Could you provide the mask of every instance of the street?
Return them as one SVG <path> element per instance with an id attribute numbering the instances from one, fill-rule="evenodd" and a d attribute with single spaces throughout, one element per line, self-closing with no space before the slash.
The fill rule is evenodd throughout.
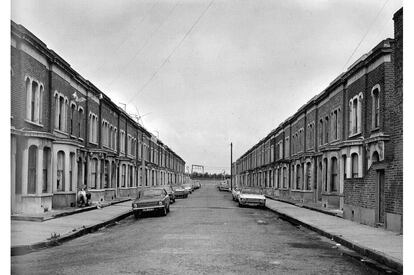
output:
<path id="1" fill-rule="evenodd" d="M 177 199 L 176 203 L 171 205 L 171 212 L 165 217 L 150 215 L 137 220 L 132 216 L 115 225 L 55 247 L 25 255 L 12 257 L 11 261 L 13 274 L 177 274 L 299 274 L 376 274 L 361 263 L 343 254 L 344 250 L 336 247 L 334 243 L 312 231 L 296 226 L 278 218 L 276 214 L 266 209 L 240 208 L 232 201 L 230 192 L 219 192 L 214 184 L 203 184 L 202 188 L 197 190 L 186 199 Z"/>

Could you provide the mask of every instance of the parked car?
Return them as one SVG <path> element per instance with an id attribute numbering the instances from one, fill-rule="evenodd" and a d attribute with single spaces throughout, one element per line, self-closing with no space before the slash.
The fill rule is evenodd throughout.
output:
<path id="1" fill-rule="evenodd" d="M 172 186 L 172 187 L 174 191 L 175 198 L 187 198 L 189 193 L 189 191 L 185 189 L 184 188 L 184 187 L 180 185 L 175 185 L 177 186 Z"/>
<path id="2" fill-rule="evenodd" d="M 187 183 L 182 185 L 186 191 L 187 190 L 188 190 L 190 194 L 194 191 L 193 187 L 191 183 Z"/>
<path id="3" fill-rule="evenodd" d="M 223 181 L 219 183 L 218 187 L 219 191 L 229 191 L 229 186 L 227 182 L 225 181 Z"/>
<path id="4" fill-rule="evenodd" d="M 167 192 L 170 198 L 170 202 L 173 203 L 175 203 L 175 192 L 171 185 L 165 185 L 167 186 L 163 186 Z"/>
<path id="5" fill-rule="evenodd" d="M 201 185 L 199 181 L 195 181 L 193 184 L 193 188 L 196 189 L 202 188 L 201 187 Z"/>
<path id="6" fill-rule="evenodd" d="M 132 208 L 135 218 L 139 218 L 143 212 L 158 212 L 165 217 L 169 211 L 170 202 L 170 198 L 166 190 L 163 188 L 157 187 L 159 188 L 147 188 L 140 191 L 137 198 L 132 202 Z"/>
<path id="7" fill-rule="evenodd" d="M 246 206 L 254 206 L 265 207 L 265 206 L 266 199 L 261 189 L 253 188 L 242 188 L 240 191 L 239 197 L 238 202 L 239 200 L 239 207 Z"/>
<path id="8" fill-rule="evenodd" d="M 233 201 L 238 201 L 238 200 L 240 193 L 240 188 L 236 187 L 232 189 L 232 195 Z"/>

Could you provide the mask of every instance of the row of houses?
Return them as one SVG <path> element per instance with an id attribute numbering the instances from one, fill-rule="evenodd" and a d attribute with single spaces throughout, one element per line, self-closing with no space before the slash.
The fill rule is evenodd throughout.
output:
<path id="1" fill-rule="evenodd" d="M 317 203 L 323 207 L 343 210 L 343 214 L 345 218 L 371 225 L 382 226 L 390 230 L 402 232 L 403 202 L 403 144 L 402 133 L 403 129 L 402 60 L 403 14 L 402 8 L 394 14 L 394 39 L 385 39 L 360 58 L 343 73 L 330 83 L 328 87 L 305 104 L 299 110 L 247 151 L 234 163 L 232 168 L 236 183 L 241 186 L 257 186 L 265 188 L 267 195 L 276 198 L 305 203 Z"/>
<path id="2" fill-rule="evenodd" d="M 86 186 L 95 202 L 109 201 L 121 197 L 131 197 L 136 195 L 138 186 L 150 186 L 183 183 L 185 161 L 165 144 L 129 116 L 124 110 L 120 108 L 106 95 L 90 82 L 77 73 L 67 62 L 23 26 L 11 22 L 11 213 L 41 213 L 53 209 L 67 207 L 75 207 L 77 191 Z"/>

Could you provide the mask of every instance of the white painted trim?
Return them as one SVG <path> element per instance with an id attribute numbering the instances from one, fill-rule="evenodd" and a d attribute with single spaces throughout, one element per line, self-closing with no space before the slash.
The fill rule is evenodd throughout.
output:
<path id="1" fill-rule="evenodd" d="M 75 81 L 67 74 L 55 64 L 52 64 L 51 68 L 52 72 L 56 73 L 58 75 L 66 81 L 76 90 L 84 96 L 86 96 L 86 89 L 85 89 Z"/>
<path id="2" fill-rule="evenodd" d="M 42 64 L 48 69 L 49 69 L 49 64 L 46 58 L 47 57 L 45 57 L 35 49 L 23 42 L 20 47 L 21 50 L 35 59 Z"/>
<path id="3" fill-rule="evenodd" d="M 391 62 L 391 54 L 386 55 L 382 56 L 374 62 L 369 65 L 367 69 L 367 73 L 368 73 L 374 70 L 379 66 L 384 63 L 389 62 Z"/>

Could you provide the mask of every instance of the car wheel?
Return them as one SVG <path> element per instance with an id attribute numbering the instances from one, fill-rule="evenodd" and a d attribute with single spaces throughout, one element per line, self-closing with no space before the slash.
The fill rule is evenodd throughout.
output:
<path id="1" fill-rule="evenodd" d="M 140 216 L 140 212 L 138 211 L 134 211 L 134 216 L 137 220 Z"/>
<path id="2" fill-rule="evenodd" d="M 238 205 L 240 207 L 244 206 L 239 202 Z"/>
<path id="3" fill-rule="evenodd" d="M 167 214 L 167 209 L 165 206 L 161 211 L 161 215 L 164 216 L 168 215 Z"/>

